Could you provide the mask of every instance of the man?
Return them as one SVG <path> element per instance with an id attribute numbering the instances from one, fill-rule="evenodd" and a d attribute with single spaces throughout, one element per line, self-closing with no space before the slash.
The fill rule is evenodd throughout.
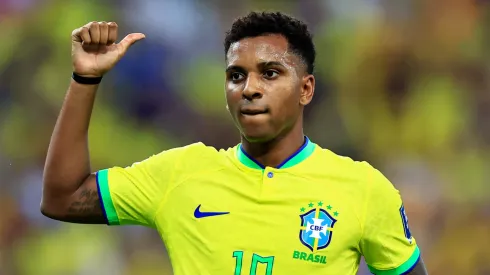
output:
<path id="1" fill-rule="evenodd" d="M 281 13 L 252 13 L 235 21 L 225 39 L 226 69 L 225 89 L 228 109 L 241 134 L 241 144 L 227 150 L 217 150 L 199 143 L 165 151 L 125 168 L 116 167 L 91 173 L 87 137 L 90 116 L 98 84 L 104 74 L 112 68 L 133 43 L 144 38 L 142 33 L 131 33 L 116 45 L 117 27 L 116 23 L 92 22 L 72 32 L 73 77 L 50 144 L 45 170 L 41 210 L 44 215 L 61 221 L 80 223 L 107 223 L 111 225 L 136 224 L 152 227 L 158 230 L 167 247 L 175 274 L 346 274 L 355 274 L 358 269 L 360 255 L 364 256 L 373 274 L 426 274 L 415 240 L 411 235 L 399 193 L 381 173 L 366 163 L 339 156 L 313 143 L 303 133 L 303 109 L 312 100 L 315 84 L 313 73 L 315 49 L 305 24 Z"/>

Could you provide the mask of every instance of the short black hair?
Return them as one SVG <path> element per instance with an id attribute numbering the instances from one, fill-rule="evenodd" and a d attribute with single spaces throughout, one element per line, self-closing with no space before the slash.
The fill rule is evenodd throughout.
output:
<path id="1" fill-rule="evenodd" d="M 236 19 L 233 23 L 230 30 L 226 32 L 226 36 L 224 41 L 225 55 L 227 54 L 229 49 L 232 44 L 246 38 L 273 34 L 282 35 L 288 41 L 290 49 L 302 59 L 306 65 L 306 69 L 309 74 L 313 74 L 316 53 L 312 37 L 305 23 L 293 17 L 280 12 L 251 12 L 247 15 Z"/>

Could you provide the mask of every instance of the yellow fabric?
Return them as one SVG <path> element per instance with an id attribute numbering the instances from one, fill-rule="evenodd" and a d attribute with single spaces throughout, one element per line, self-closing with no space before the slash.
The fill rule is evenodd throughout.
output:
<path id="1" fill-rule="evenodd" d="M 356 274 L 362 251 L 371 267 L 382 270 L 395 269 L 408 262 L 416 248 L 415 240 L 406 238 L 400 213 L 401 201 L 399 194 L 387 179 L 366 163 L 356 162 L 313 144 L 313 153 L 295 165 L 280 169 L 269 167 L 258 169 L 244 164 L 237 156 L 240 149 L 236 147 L 220 151 L 200 143 L 166 151 L 127 168 L 112 168 L 99 173 L 99 188 L 108 217 L 112 207 L 117 216 L 110 224 L 140 224 L 156 228 L 167 246 L 175 275 L 190 274 L 310 274 Z M 219 215 L 196 218 L 195 212 L 198 205 L 201 213 L 220 211 Z"/>
<path id="2" fill-rule="evenodd" d="M 362 209 L 363 236 L 360 243 L 360 248 L 371 270 L 377 270 L 377 274 L 387 270 L 397 269 L 402 266 L 402 270 L 393 274 L 401 274 L 411 268 L 418 258 L 417 245 L 408 228 L 408 220 L 405 213 L 399 191 L 377 170 L 365 163 L 364 165 L 367 172 L 367 181 L 368 187 L 366 204 Z M 409 266 L 403 266 L 409 258 L 411 261 Z M 411 260 L 411 256 L 415 256 Z"/>

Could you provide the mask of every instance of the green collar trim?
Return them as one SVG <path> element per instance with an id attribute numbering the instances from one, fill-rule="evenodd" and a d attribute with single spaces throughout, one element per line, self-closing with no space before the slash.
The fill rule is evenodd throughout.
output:
<path id="1" fill-rule="evenodd" d="M 281 169 L 289 168 L 296 165 L 300 163 L 309 157 L 313 152 L 315 148 L 315 144 L 313 143 L 305 136 L 305 141 L 301 148 L 300 148 L 293 154 L 276 167 L 274 168 Z M 237 152 L 236 154 L 239 161 L 246 166 L 250 168 L 262 170 L 266 167 L 260 163 L 244 151 L 240 143 L 237 147 Z"/>

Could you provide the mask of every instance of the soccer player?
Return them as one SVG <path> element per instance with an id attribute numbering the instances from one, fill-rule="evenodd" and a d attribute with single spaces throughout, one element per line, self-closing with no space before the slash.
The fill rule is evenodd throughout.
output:
<path id="1" fill-rule="evenodd" d="M 124 55 L 132 44 L 145 37 L 140 33 L 132 33 L 116 44 L 118 26 L 112 22 L 92 22 L 72 32 L 73 76 L 50 143 L 44 174 L 41 212 L 48 217 L 65 222 L 147 226 L 158 230 L 167 247 L 175 275 L 210 274 L 214 275 L 327 274 L 355 275 L 363 255 L 373 274 L 427 274 L 416 243 L 410 232 L 400 194 L 382 174 L 365 162 L 357 162 L 324 149 L 303 134 L 303 109 L 313 98 L 315 87 L 314 69 L 315 51 L 311 36 L 305 23 L 281 13 L 259 13 L 253 12 L 234 21 L 224 43 L 226 63 L 225 89 L 228 109 L 241 135 L 241 143 L 226 150 L 220 150 L 198 143 L 161 152 L 129 167 L 115 167 L 91 173 L 89 157 L 87 131 L 97 89 L 102 78 Z"/>

